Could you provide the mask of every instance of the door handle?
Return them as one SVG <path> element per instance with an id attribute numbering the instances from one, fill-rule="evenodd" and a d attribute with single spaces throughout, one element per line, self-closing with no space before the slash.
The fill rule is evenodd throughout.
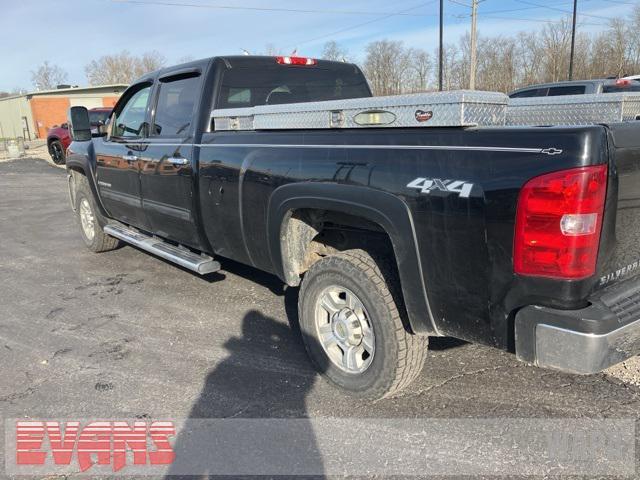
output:
<path id="1" fill-rule="evenodd" d="M 138 157 L 135 155 L 126 154 L 128 155 L 122 155 L 122 159 L 128 162 L 138 161 Z"/>
<path id="2" fill-rule="evenodd" d="M 170 163 L 174 165 L 186 165 L 190 162 L 185 158 L 181 157 L 170 157 L 166 160 Z"/>

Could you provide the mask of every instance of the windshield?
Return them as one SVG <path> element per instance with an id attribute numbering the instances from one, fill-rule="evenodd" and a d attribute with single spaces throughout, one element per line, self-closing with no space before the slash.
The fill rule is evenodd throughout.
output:
<path id="1" fill-rule="evenodd" d="M 350 64 L 343 67 L 337 68 L 301 67 L 289 67 L 275 66 L 271 68 L 236 68 L 226 71 L 223 76 L 217 108 L 235 108 L 252 107 L 258 105 L 270 105 L 335 100 L 366 97 L 371 97 L 370 90 L 366 81 L 360 70 Z"/>
<path id="2" fill-rule="evenodd" d="M 89 111 L 89 114 L 90 124 L 95 125 L 99 124 L 101 122 L 105 124 L 107 120 L 110 113 L 111 112 L 107 110 L 103 110 L 101 111 Z"/>

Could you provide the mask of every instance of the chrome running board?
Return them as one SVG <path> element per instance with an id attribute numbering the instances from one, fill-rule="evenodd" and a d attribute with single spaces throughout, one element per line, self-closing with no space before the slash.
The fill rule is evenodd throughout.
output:
<path id="1" fill-rule="evenodd" d="M 220 264 L 211 257 L 206 255 L 199 255 L 189 250 L 172 245 L 158 238 L 147 235 L 123 225 L 115 224 L 104 226 L 104 232 L 109 235 L 176 264 L 202 275 L 215 272 L 221 269 Z"/>

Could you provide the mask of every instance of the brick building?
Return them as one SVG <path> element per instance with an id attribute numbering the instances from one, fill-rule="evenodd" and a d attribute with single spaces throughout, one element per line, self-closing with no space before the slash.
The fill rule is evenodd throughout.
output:
<path id="1" fill-rule="evenodd" d="M 90 87 L 60 88 L 55 90 L 39 91 L 0 99 L 0 138 L 23 137 L 27 139 L 46 138 L 47 130 L 55 125 L 66 122 L 67 112 L 70 106 L 82 105 L 88 108 L 105 107 L 112 107 L 127 86 L 122 84 Z"/>

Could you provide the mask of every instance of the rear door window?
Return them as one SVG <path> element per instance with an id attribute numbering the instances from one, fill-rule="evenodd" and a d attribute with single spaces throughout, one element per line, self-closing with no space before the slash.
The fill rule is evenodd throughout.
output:
<path id="1" fill-rule="evenodd" d="M 200 78 L 199 74 L 190 74 L 185 76 L 171 77 L 165 80 L 161 79 L 158 86 L 159 87 L 154 123 L 152 130 L 152 136 L 175 137 L 186 137 L 190 131 L 196 102 L 199 94 L 199 88 Z"/>

